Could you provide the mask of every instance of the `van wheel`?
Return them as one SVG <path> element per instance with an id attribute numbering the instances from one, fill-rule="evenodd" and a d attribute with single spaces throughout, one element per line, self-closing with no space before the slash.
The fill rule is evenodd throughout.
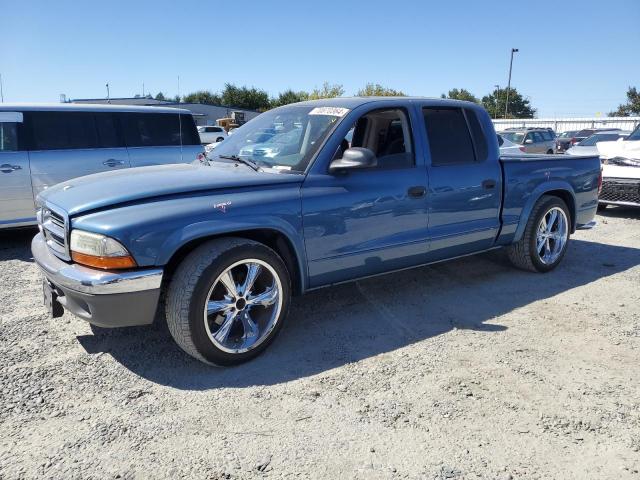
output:
<path id="1" fill-rule="evenodd" d="M 547 272 L 553 269 L 559 264 L 566 252 L 571 228 L 571 223 L 569 212 L 565 202 L 558 197 L 545 195 L 540 198 L 534 207 L 526 226 L 522 238 L 517 242 L 509 246 L 507 250 L 509 258 L 516 267 L 533 272 Z"/>
<path id="2" fill-rule="evenodd" d="M 166 299 L 166 316 L 169 329 L 176 342 L 188 354 L 206 363 L 224 366 L 242 363 L 260 354 L 274 339 L 282 327 L 288 310 L 291 295 L 290 278 L 284 262 L 273 250 L 260 243 L 240 238 L 222 238 L 206 242 L 188 255 L 177 269 L 169 286 Z"/>
<path id="3" fill-rule="evenodd" d="M 216 142 L 221 142 L 225 139 L 222 137 L 218 137 L 216 140 Z"/>
<path id="4" fill-rule="evenodd" d="M 551 150 L 549 150 L 545 153 L 550 154 L 554 154 L 554 151 L 550 149 Z"/>

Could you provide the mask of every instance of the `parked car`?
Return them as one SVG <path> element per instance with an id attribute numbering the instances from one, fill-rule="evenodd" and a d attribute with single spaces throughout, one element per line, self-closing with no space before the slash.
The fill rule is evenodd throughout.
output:
<path id="1" fill-rule="evenodd" d="M 555 134 L 552 129 L 540 128 L 512 128 L 499 133 L 505 138 L 515 144 L 523 147 L 525 153 L 553 154 L 555 147 Z"/>
<path id="2" fill-rule="evenodd" d="M 590 136 L 571 147 L 566 152 L 568 155 L 599 155 L 597 145 L 598 142 L 615 141 L 626 138 L 630 132 L 626 131 L 600 131 Z"/>
<path id="3" fill-rule="evenodd" d="M 525 149 L 523 146 L 514 143 L 506 139 L 502 135 L 498 134 L 497 135 L 498 142 L 500 154 L 520 154 L 524 153 Z"/>
<path id="4" fill-rule="evenodd" d="M 0 228 L 18 227 L 36 224 L 34 197 L 41 191 L 55 184 L 77 176 L 132 167 L 194 161 L 203 152 L 192 115 L 188 110 L 172 108 L 68 104 L 38 105 L 0 104 L 0 199 Z"/>
<path id="5" fill-rule="evenodd" d="M 596 143 L 603 165 L 603 186 L 599 199 L 601 208 L 611 205 L 631 206 L 640 207 L 640 125 L 623 140 Z"/>
<path id="6" fill-rule="evenodd" d="M 549 272 L 562 261 L 572 231 L 591 226 L 597 207 L 601 169 L 599 157 L 568 157 L 524 155 L 500 157 L 495 131 L 487 111 L 473 103 L 452 100 L 400 97 L 383 99 L 335 98 L 293 104 L 270 110 L 250 121 L 214 150 L 214 156 L 192 165 L 161 166 L 90 176 L 62 183 L 39 194 L 40 233 L 32 240 L 32 252 L 45 277 L 44 300 L 53 316 L 61 316 L 63 308 L 96 325 L 111 327 L 151 324 L 159 305 L 163 305 L 169 331 L 183 350 L 206 363 L 229 365 L 246 361 L 262 352 L 282 329 L 292 296 L 320 287 L 503 247 L 516 267 L 535 272 Z M 278 124 L 301 125 L 300 135 L 289 135 L 290 145 L 269 156 L 242 156 L 241 151 Z M 345 138 L 353 128 L 351 146 Z"/>
<path id="7" fill-rule="evenodd" d="M 200 143 L 204 145 L 223 141 L 228 135 L 226 131 L 222 127 L 218 126 L 198 126 L 197 129 L 200 139 Z"/>
<path id="8" fill-rule="evenodd" d="M 556 141 L 556 153 L 564 153 L 570 148 L 596 133 L 605 132 L 615 132 L 621 130 L 617 128 L 592 128 L 588 129 L 584 129 L 577 131 L 572 131 L 564 132 Z"/>

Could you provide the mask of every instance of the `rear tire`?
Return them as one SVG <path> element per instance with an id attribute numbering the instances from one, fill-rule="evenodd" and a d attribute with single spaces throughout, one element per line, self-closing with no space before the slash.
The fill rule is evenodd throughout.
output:
<path id="1" fill-rule="evenodd" d="M 554 151 L 550 149 L 551 150 L 549 150 L 545 153 L 550 154 L 554 154 Z"/>
<path id="2" fill-rule="evenodd" d="M 607 209 L 608 205 L 608 204 L 599 203 L 597 209 L 598 212 L 601 212 Z"/>
<path id="3" fill-rule="evenodd" d="M 222 137 L 218 137 L 216 140 L 217 143 L 221 142 L 225 139 Z"/>
<path id="4" fill-rule="evenodd" d="M 521 269 L 534 272 L 548 272 L 557 266 L 565 255 L 571 230 L 571 218 L 565 202 L 556 196 L 543 195 L 537 202 L 532 211 L 521 239 L 507 248 L 508 257 L 514 266 Z M 551 222 L 550 229 L 545 228 Z"/>
<path id="5" fill-rule="evenodd" d="M 168 288 L 166 299 L 166 317 L 169 330 L 177 344 L 188 354 L 205 363 L 223 366 L 233 365 L 245 362 L 260 354 L 275 338 L 281 329 L 287 314 L 291 295 L 290 278 L 284 262 L 273 250 L 258 242 L 240 238 L 221 238 L 206 242 L 188 255 L 178 267 Z"/>

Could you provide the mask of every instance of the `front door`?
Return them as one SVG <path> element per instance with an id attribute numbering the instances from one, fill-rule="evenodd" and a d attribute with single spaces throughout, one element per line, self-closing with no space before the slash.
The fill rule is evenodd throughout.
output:
<path id="1" fill-rule="evenodd" d="M 434 107 L 423 108 L 423 115 L 430 154 L 428 171 L 430 181 L 428 198 L 429 208 L 429 260 L 434 261 L 483 250 L 492 247 L 500 226 L 499 217 L 501 197 L 501 171 L 496 151 L 491 152 L 480 124 L 484 119 L 474 109 L 451 107 Z"/>
<path id="2" fill-rule="evenodd" d="M 414 146 L 411 141 L 409 116 L 402 108 L 370 111 L 356 122 L 351 146 L 347 136 L 335 157 L 340 158 L 343 150 L 352 146 L 371 149 L 377 157 L 377 166 L 360 170 L 355 169 L 339 173 L 315 173 L 308 176 L 302 187 L 302 203 L 304 235 L 309 267 L 310 288 L 424 263 L 427 250 L 427 226 L 426 171 L 422 161 L 416 166 Z"/>
<path id="3" fill-rule="evenodd" d="M 35 211 L 31 188 L 31 184 L 28 153 L 24 150 L 19 138 L 23 131 L 23 114 L 19 112 L 0 112 L 0 227 L 29 225 L 35 222 Z"/>

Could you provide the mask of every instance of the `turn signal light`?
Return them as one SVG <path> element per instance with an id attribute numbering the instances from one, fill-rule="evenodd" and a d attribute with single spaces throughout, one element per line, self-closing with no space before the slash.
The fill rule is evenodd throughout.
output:
<path id="1" fill-rule="evenodd" d="M 71 251 L 73 261 L 79 264 L 96 268 L 108 270 L 113 269 L 120 269 L 135 268 L 137 265 L 134 259 L 130 256 L 111 257 L 105 256 L 95 256 Z"/>

